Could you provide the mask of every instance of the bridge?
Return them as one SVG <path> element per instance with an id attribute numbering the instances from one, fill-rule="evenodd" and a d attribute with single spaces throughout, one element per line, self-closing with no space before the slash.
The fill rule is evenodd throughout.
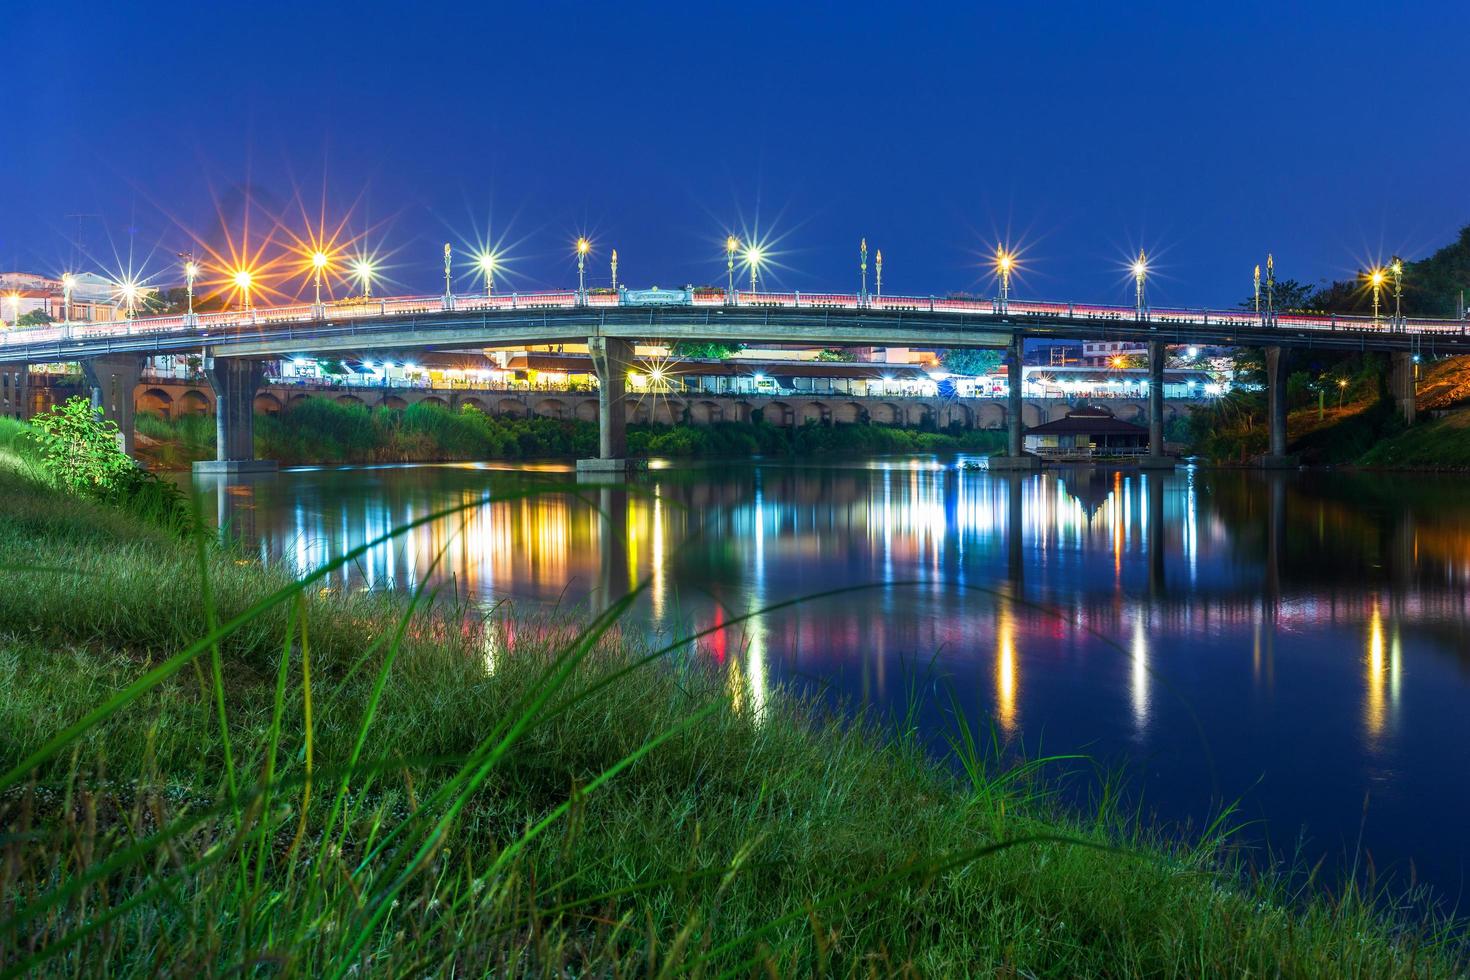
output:
<path id="1" fill-rule="evenodd" d="M 1470 323 L 1465 320 L 1252 313 L 1243 311 L 832 293 L 750 292 L 686 288 L 590 293 L 584 290 L 484 296 L 404 296 L 87 323 L 5 333 L 0 339 L 0 365 L 80 361 L 99 404 L 120 423 L 132 417 L 131 395 L 146 356 L 203 350 L 217 406 L 218 458 L 199 469 L 230 472 L 274 465 L 253 459 L 253 398 L 263 378 L 262 360 L 285 356 L 586 343 L 599 381 L 600 456 L 578 464 L 589 472 L 626 469 L 627 380 L 635 341 L 717 342 L 1004 349 L 1014 378 L 1026 339 L 1119 340 L 1148 345 L 1150 448 L 1145 465 L 1173 465 L 1164 452 L 1163 373 L 1167 345 L 1260 346 L 1266 351 L 1270 448 L 1262 466 L 1291 465 L 1286 446 L 1286 382 L 1291 348 L 1387 352 L 1393 358 L 1389 386 L 1404 417 L 1414 418 L 1413 357 L 1470 353 Z M 1007 407 L 1008 451 L 991 462 L 996 468 L 1035 468 L 1040 460 L 1024 452 L 1022 386 L 1011 385 Z"/>

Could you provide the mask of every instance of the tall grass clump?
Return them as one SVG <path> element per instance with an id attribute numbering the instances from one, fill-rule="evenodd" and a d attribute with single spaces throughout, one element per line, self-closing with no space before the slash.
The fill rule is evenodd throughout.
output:
<path id="1" fill-rule="evenodd" d="M 109 504 L 64 494 L 0 461 L 0 974 L 378 975 L 1209 975 L 1450 976 L 1465 964 L 1441 924 L 1387 918 L 1360 892 L 1295 901 L 1267 880 L 1241 878 L 1219 849 L 1223 830 L 1189 846 L 1150 834 L 1106 804 L 1087 815 L 1059 809 L 1035 768 L 1003 765 L 978 723 L 955 713 L 951 738 L 960 766 L 935 760 L 909 731 L 842 717 L 788 690 L 758 691 L 736 666 L 721 671 L 700 654 L 697 635 L 658 646 L 622 625 L 633 596 L 595 610 L 473 614 L 448 596 L 342 592 L 333 576 L 379 540 L 301 577 L 151 526 Z M 481 504 L 478 499 L 390 532 L 383 541 Z"/>

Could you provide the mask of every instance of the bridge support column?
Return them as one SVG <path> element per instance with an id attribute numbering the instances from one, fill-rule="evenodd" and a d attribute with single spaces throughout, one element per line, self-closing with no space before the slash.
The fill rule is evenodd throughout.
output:
<path id="1" fill-rule="evenodd" d="M 1268 420 L 1269 442 L 1268 454 L 1256 458 L 1256 465 L 1265 468 L 1295 468 L 1298 464 L 1298 458 L 1287 454 L 1287 391 L 1288 363 L 1287 350 L 1278 346 L 1264 348 L 1266 383 L 1268 398 Z"/>
<path id="2" fill-rule="evenodd" d="M 627 458 L 626 411 L 626 389 L 628 368 L 633 356 L 633 345 L 628 339 L 593 337 L 588 340 L 589 351 L 598 380 L 599 436 L 599 454 L 597 458 L 577 460 L 577 472 L 588 474 L 625 474 L 634 464 Z"/>
<path id="3" fill-rule="evenodd" d="M 1413 357 L 1410 352 L 1394 352 L 1391 356 L 1389 375 L 1389 389 L 1397 410 L 1407 424 L 1413 424 L 1416 420 L 1416 392 Z"/>
<path id="4" fill-rule="evenodd" d="M 264 377 L 263 362 L 241 359 L 215 359 L 205 372 L 216 398 L 216 459 L 194 462 L 193 471 L 197 474 L 214 474 L 231 475 L 276 471 L 277 462 L 255 459 L 253 439 L 253 419 L 255 395 Z"/>
<path id="5" fill-rule="evenodd" d="M 1149 453 L 1139 461 L 1143 468 L 1172 468 L 1176 461 L 1165 453 L 1164 432 L 1164 388 L 1165 344 L 1160 341 L 1150 341 L 1148 347 L 1149 381 Z"/>
<path id="6" fill-rule="evenodd" d="M 116 423 L 119 429 L 119 446 L 131 457 L 136 451 L 135 426 L 135 390 L 140 378 L 143 359 L 133 355 L 105 355 L 83 361 L 82 366 L 86 382 L 90 389 L 92 405 L 101 409 L 106 418 Z"/>
<path id="7" fill-rule="evenodd" d="M 991 469 L 1010 470 L 1031 470 L 1040 468 L 1040 458 L 1034 454 L 1027 454 L 1024 449 L 1023 392 L 1022 369 L 1024 349 L 1024 338 L 1019 334 L 1015 334 L 1007 350 L 1007 376 L 1008 388 L 1007 411 L 1008 443 L 1006 453 L 990 456 L 989 465 Z"/>

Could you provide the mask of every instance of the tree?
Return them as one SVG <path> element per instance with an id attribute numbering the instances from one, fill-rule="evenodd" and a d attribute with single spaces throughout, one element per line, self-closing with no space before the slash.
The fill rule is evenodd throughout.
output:
<path id="1" fill-rule="evenodd" d="M 843 349 L 833 348 L 828 348 L 819 352 L 815 359 L 820 362 L 851 362 L 855 360 L 854 355 L 849 351 Z"/>
<path id="2" fill-rule="evenodd" d="M 37 414 L 31 421 L 45 467 L 68 492 L 103 499 L 116 499 L 129 493 L 137 482 L 140 472 L 121 447 L 117 423 L 103 418 L 102 411 L 80 396 L 75 396 L 63 404 Z"/>
<path id="3" fill-rule="evenodd" d="M 17 318 L 14 325 L 18 327 L 41 327 L 46 326 L 54 322 L 49 313 L 42 309 L 38 309 L 26 313 Z"/>
<path id="4" fill-rule="evenodd" d="M 1274 282 L 1274 307 L 1277 312 L 1303 312 L 1323 309 L 1321 298 L 1324 292 L 1321 288 L 1293 279 L 1284 279 Z M 1261 287 L 1260 306 L 1263 312 L 1267 309 L 1268 299 L 1268 290 L 1264 280 Z M 1254 292 L 1240 303 L 1240 308 L 1254 311 L 1255 305 Z"/>
<path id="5" fill-rule="evenodd" d="M 940 352 L 941 364 L 952 374 L 971 376 L 993 374 L 1002 362 L 1002 355 L 1001 351 L 982 349 L 947 349 Z"/>
<path id="6" fill-rule="evenodd" d="M 744 345 L 713 342 L 690 342 L 682 341 L 675 344 L 671 351 L 672 355 L 677 357 L 703 359 L 727 359 L 737 352 L 744 349 Z"/>

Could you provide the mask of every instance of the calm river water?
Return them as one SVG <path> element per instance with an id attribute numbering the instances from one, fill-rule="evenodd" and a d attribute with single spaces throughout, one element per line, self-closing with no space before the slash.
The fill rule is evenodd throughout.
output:
<path id="1" fill-rule="evenodd" d="M 1166 475 L 1084 468 L 1015 477 L 964 468 L 965 459 L 922 457 L 819 464 L 726 462 L 655 469 L 629 493 L 579 487 L 567 467 L 471 465 L 310 469 L 201 487 L 237 533 L 263 553 L 311 567 L 424 513 L 536 483 L 554 492 L 477 506 L 378 548 L 336 578 L 347 587 L 413 588 L 443 548 L 439 579 L 482 601 L 604 603 L 638 581 L 649 585 L 638 615 L 655 631 L 715 628 L 735 615 L 820 590 L 879 583 L 881 587 L 811 602 L 720 629 L 707 639 L 707 656 L 739 669 L 752 699 L 784 680 L 823 686 L 849 700 L 901 712 L 916 687 L 927 693 L 922 721 L 936 734 L 945 729 L 952 699 L 1031 753 L 1081 752 L 1126 772 L 1146 811 L 1166 821 L 1201 823 L 1224 800 L 1239 800 L 1253 836 L 1344 869 L 1357 849 L 1406 881 L 1411 869 L 1452 902 L 1461 895 L 1470 848 L 1470 481 L 1396 475 L 1179 470 Z"/>

